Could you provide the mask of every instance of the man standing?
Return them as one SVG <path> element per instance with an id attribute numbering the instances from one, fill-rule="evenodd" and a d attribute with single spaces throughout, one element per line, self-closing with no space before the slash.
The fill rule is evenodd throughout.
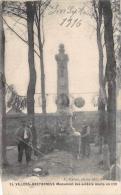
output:
<path id="1" fill-rule="evenodd" d="M 90 153 L 90 127 L 87 125 L 86 124 L 85 120 L 84 123 L 82 127 L 81 136 L 81 142 L 82 152 L 82 156 L 86 156 L 89 157 Z"/>
<path id="2" fill-rule="evenodd" d="M 16 138 L 18 146 L 18 162 L 21 163 L 22 161 L 23 153 L 25 149 L 26 162 L 27 164 L 28 165 L 31 159 L 31 152 L 30 154 L 32 139 L 32 134 L 30 128 L 26 125 L 25 121 L 22 121 L 22 127 L 19 128 L 16 133 Z"/>

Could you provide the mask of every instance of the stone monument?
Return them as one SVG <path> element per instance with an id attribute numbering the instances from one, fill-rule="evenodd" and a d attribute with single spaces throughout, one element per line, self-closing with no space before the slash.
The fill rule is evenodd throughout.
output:
<path id="1" fill-rule="evenodd" d="M 57 62 L 57 103 L 56 101 L 57 107 L 57 114 L 58 114 L 60 119 L 59 123 L 60 129 L 62 129 L 63 132 L 67 133 L 67 140 L 70 140 L 70 144 L 77 147 L 76 152 L 77 150 L 77 158 L 80 154 L 80 134 L 78 131 L 77 132 L 73 126 L 72 117 L 73 115 L 70 109 L 69 91 L 69 87 L 68 72 L 68 66 L 67 66 L 69 59 L 68 55 L 65 53 L 64 44 L 60 44 L 59 47 L 59 52 L 56 56 L 55 54 L 55 58 Z"/>
<path id="2" fill-rule="evenodd" d="M 69 133 L 74 132 L 75 132 L 75 129 L 73 128 L 72 121 L 72 115 L 73 115 L 70 109 L 69 91 L 69 87 L 68 72 L 68 66 L 67 66 L 69 59 L 68 55 L 65 53 L 64 44 L 60 44 L 59 47 L 59 52 L 56 56 L 55 54 L 55 58 L 57 62 L 57 103 L 57 112 L 60 116 L 63 122 L 62 126 L 63 125 L 64 125 L 66 129 L 66 131 L 69 131 Z"/>
<path id="3" fill-rule="evenodd" d="M 64 44 L 60 44 L 59 47 L 59 52 L 56 56 L 55 54 L 55 58 L 57 62 L 57 112 L 68 112 L 69 110 L 69 94 L 68 77 L 68 69 L 67 64 L 69 60 L 68 56 L 69 55 L 65 54 Z"/>

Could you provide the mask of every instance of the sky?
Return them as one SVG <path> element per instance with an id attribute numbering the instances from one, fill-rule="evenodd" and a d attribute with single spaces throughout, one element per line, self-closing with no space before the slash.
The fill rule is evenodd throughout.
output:
<path id="1" fill-rule="evenodd" d="M 74 0 L 75 1 L 52 0 L 51 7 L 47 9 L 45 14 L 43 23 L 44 23 L 45 40 L 44 49 L 45 76 L 46 85 L 47 101 L 47 112 L 56 112 L 56 107 L 55 102 L 57 87 L 57 64 L 54 56 L 58 53 L 58 47 L 61 42 L 65 45 L 65 51 L 69 57 L 68 67 L 69 81 L 69 92 L 71 96 L 76 97 L 83 97 L 85 100 L 85 106 L 81 110 L 94 110 L 98 109 L 94 107 L 91 102 L 93 97 L 98 94 L 99 87 L 98 80 L 98 53 L 96 40 L 95 21 L 88 16 L 84 15 L 81 10 L 84 1 Z M 26 95 L 29 77 L 28 60 L 28 49 L 27 45 L 23 42 L 13 33 L 5 27 L 6 43 L 6 77 L 8 84 L 13 84 L 19 95 Z M 40 68 L 39 61 L 36 56 L 36 63 L 37 81 L 36 85 L 35 106 L 35 112 L 41 112 L 40 106 L 41 102 L 39 93 L 41 92 L 40 83 Z M 23 38 L 27 38 L 26 27 L 16 23 L 16 18 L 10 17 L 10 16 L 5 19 Z M 67 21 L 71 16 L 73 25 L 76 20 L 78 22 L 72 27 L 66 25 L 68 25 Z M 65 19 L 65 23 L 63 25 L 59 25 L 64 21 Z M 79 23 L 81 20 L 81 24 L 78 28 Z"/>

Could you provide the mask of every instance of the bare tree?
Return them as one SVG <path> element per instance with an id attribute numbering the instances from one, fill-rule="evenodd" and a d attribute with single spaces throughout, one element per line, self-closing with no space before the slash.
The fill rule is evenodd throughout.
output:
<path id="1" fill-rule="evenodd" d="M 113 28 L 112 21 L 112 13 L 111 4 L 110 0 L 100 0 L 100 1 L 102 8 L 104 19 L 104 35 L 106 50 L 107 63 L 106 66 L 107 66 L 106 71 L 106 78 L 108 85 L 108 98 L 107 103 L 108 121 L 108 141 L 110 152 L 110 162 L 111 164 L 115 164 L 116 160 L 116 64 L 114 46 Z"/>
<path id="2" fill-rule="evenodd" d="M 34 50 L 34 21 L 35 11 L 35 7 L 33 2 L 26 2 L 26 7 L 27 21 L 28 43 L 28 61 L 29 65 L 30 77 L 29 83 L 27 91 L 27 109 L 28 117 L 31 119 L 32 123 L 33 142 L 33 146 L 36 147 L 37 141 L 36 131 L 35 127 L 34 108 L 34 98 L 36 82 L 36 72 L 35 67 Z"/>
<path id="3" fill-rule="evenodd" d="M 3 18 L 5 25 L 7 25 L 11 31 L 15 33 L 16 37 L 17 36 L 28 45 L 28 55 L 29 73 L 30 77 L 29 78 L 29 82 L 27 92 L 27 109 L 28 119 L 30 119 L 32 121 L 33 145 L 36 146 L 36 132 L 34 120 L 34 98 L 36 82 L 36 74 L 34 57 L 34 53 L 36 53 L 38 55 L 34 48 L 34 22 L 35 10 L 34 3 L 28 1 L 24 3 L 20 2 L 5 2 L 5 5 L 4 14 L 10 14 L 14 15 L 18 18 L 22 19 L 23 20 L 27 23 L 26 27 L 28 35 L 28 40 L 26 40 L 20 35 L 8 24 L 4 18 Z"/>
<path id="4" fill-rule="evenodd" d="M 99 140 L 100 152 L 101 154 L 102 150 L 103 139 L 105 143 L 106 141 L 107 136 L 106 125 L 106 109 L 107 101 L 106 88 L 105 73 L 104 55 L 105 55 L 104 52 L 105 45 L 104 40 L 104 32 L 103 15 L 101 5 L 99 0 L 91 0 L 90 3 L 89 9 L 88 7 L 86 14 L 90 16 L 95 22 L 96 26 L 96 29 L 93 25 L 94 30 L 95 28 L 96 34 L 97 44 L 99 60 L 98 64 L 99 66 L 99 91 L 98 106 L 98 110 L 99 116 L 98 120 L 99 136 Z"/>
<path id="5" fill-rule="evenodd" d="M 0 161 L 1 161 L 0 164 L 4 164 L 5 165 L 7 164 L 6 149 L 6 114 L 5 97 L 5 37 L 3 25 L 2 12 L 3 7 L 3 3 L 0 3 L 0 144 L 1 142 L 0 148 L 1 152 L 0 150 L 0 155 L 2 154 Z"/>
<path id="6" fill-rule="evenodd" d="M 52 0 L 46 0 L 43 4 L 43 1 L 42 0 L 40 1 L 35 2 L 36 10 L 35 19 L 35 23 L 37 31 L 38 45 L 39 49 L 40 61 L 41 77 L 41 87 L 42 103 L 42 113 L 45 114 L 46 114 L 46 101 L 45 84 L 45 78 L 44 57 L 43 52 L 44 54 L 44 40 L 45 42 L 44 34 L 43 19 L 44 15 L 43 15 L 46 9 L 49 5 L 51 1 Z"/>
<path id="7" fill-rule="evenodd" d="M 28 45 L 28 60 L 29 66 L 30 78 L 27 93 L 27 107 L 28 119 L 29 117 L 32 121 L 33 125 L 33 145 L 36 146 L 36 132 L 34 118 L 34 98 L 36 82 L 36 73 L 35 66 L 34 53 L 39 57 L 41 66 L 41 81 L 42 101 L 42 110 L 45 115 L 46 111 L 46 105 L 45 86 L 45 75 L 44 70 L 43 51 L 43 45 L 41 35 L 41 26 L 42 28 L 41 21 L 41 16 L 48 5 L 48 2 L 50 1 L 45 1 L 45 3 L 41 2 L 41 4 L 37 2 L 25 2 L 27 3 L 13 2 L 11 5 L 11 2 L 7 2 L 6 5 L 6 9 L 4 10 L 5 14 L 6 12 L 10 14 L 15 15 L 16 17 L 21 19 L 27 21 L 27 26 L 19 21 L 20 26 L 21 25 L 24 25 L 26 29 L 27 27 L 28 36 L 28 40 L 26 40 L 7 23 L 5 19 L 4 18 L 4 22 L 11 31 L 15 33 L 16 37 L 17 36 L 24 42 Z M 37 30 L 38 44 L 39 45 L 35 44 L 34 39 L 35 34 L 34 29 L 34 22 L 36 21 Z M 38 50 L 39 47 L 39 55 L 35 47 L 36 45 Z"/>
<path id="8" fill-rule="evenodd" d="M 44 65 L 43 50 L 42 34 L 42 29 L 41 31 L 42 24 L 41 26 L 42 22 L 41 7 L 42 2 L 40 1 L 38 2 L 36 2 L 36 9 L 35 22 L 37 30 L 37 35 L 39 48 L 40 60 L 41 77 L 41 87 L 42 103 L 42 113 L 45 114 L 46 114 L 46 101 L 45 86 L 45 74 Z"/>
<path id="9" fill-rule="evenodd" d="M 40 1 L 35 1 L 33 4 L 33 5 L 35 9 L 35 16 L 34 16 L 36 28 L 37 30 L 37 35 L 34 31 L 34 36 L 37 36 L 38 41 L 37 45 L 34 41 L 34 46 L 36 46 L 36 50 L 34 47 L 34 51 L 37 56 L 37 58 L 38 56 L 40 61 L 41 77 L 41 85 L 42 103 L 42 113 L 45 114 L 46 114 L 46 102 L 45 85 L 45 78 L 44 63 L 43 48 L 44 42 L 44 38 L 43 21 L 43 13 L 44 13 L 46 9 L 49 5 L 51 1 L 51 0 L 42 1 L 42 0 Z M 6 13 L 12 14 L 18 17 L 23 20 L 27 20 L 27 16 L 24 3 L 7 3 L 7 7 L 5 10 Z M 4 21 L 8 28 L 16 34 L 16 36 L 17 36 L 28 45 L 28 41 L 26 40 L 19 34 L 4 20 Z M 27 26 L 20 21 L 19 22 L 20 25 L 24 25 L 26 29 L 26 27 Z M 39 52 L 38 54 L 38 50 L 39 48 Z"/>

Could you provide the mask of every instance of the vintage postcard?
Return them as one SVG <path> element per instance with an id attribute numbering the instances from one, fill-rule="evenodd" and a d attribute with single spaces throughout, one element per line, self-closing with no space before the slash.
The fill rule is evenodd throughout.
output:
<path id="1" fill-rule="evenodd" d="M 1 195 L 33 195 L 49 195 L 53 194 L 66 195 L 66 194 L 73 195 L 121 195 L 121 9 L 120 0 L 49 0 L 27 1 L 9 1 L 0 1 L 0 155 L 1 177 Z"/>

